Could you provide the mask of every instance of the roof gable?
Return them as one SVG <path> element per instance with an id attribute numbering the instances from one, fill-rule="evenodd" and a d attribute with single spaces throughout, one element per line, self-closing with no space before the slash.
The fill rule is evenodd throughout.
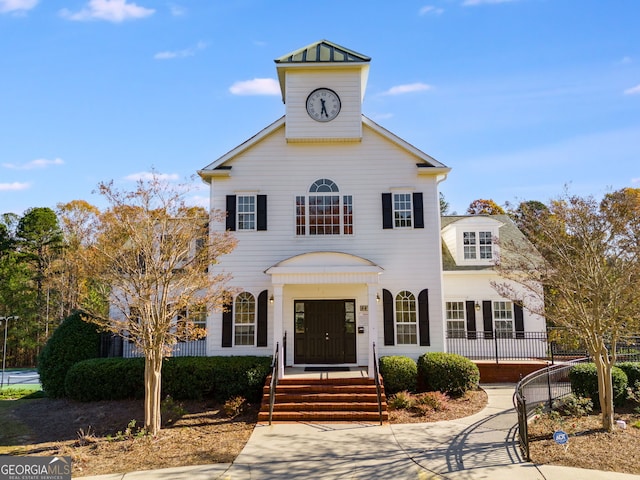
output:
<path id="1" fill-rule="evenodd" d="M 274 60 L 276 64 L 294 63 L 298 64 L 303 63 L 307 64 L 312 63 L 365 63 L 370 62 L 371 58 L 326 40 L 321 40 L 284 55 Z"/>

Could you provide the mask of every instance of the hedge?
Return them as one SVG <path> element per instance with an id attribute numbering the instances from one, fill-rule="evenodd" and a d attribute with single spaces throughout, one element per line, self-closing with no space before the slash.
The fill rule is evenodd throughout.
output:
<path id="1" fill-rule="evenodd" d="M 416 392 L 417 372 L 417 364 L 413 359 L 403 356 L 384 356 L 379 359 L 380 372 L 383 378 L 385 390 L 386 394 L 391 394 L 407 390 L 405 391 Z"/>
<path id="2" fill-rule="evenodd" d="M 50 397 L 56 398 L 65 396 L 65 378 L 70 368 L 77 362 L 92 358 L 98 357 L 100 350 L 100 334 L 95 324 L 84 321 L 81 317 L 80 313 L 76 312 L 68 317 L 56 328 L 44 347 L 38 359 L 38 371 L 43 390 Z"/>
<path id="3" fill-rule="evenodd" d="M 424 354 L 418 358 L 417 364 L 419 389 L 429 391 L 439 391 L 454 397 L 462 396 L 465 392 L 478 388 L 480 376 L 478 367 L 470 360 L 458 354 L 437 352 L 433 352 Z"/>
<path id="4" fill-rule="evenodd" d="M 242 357 L 173 357 L 164 360 L 162 371 L 162 398 L 168 395 L 177 400 L 210 398 L 222 402 L 234 396 L 242 396 L 254 402 L 260 398 L 265 380 L 270 371 L 271 357 L 244 356 Z M 144 398 L 144 358 L 108 358 L 106 359 L 93 359 L 77 363 L 69 370 L 65 382 L 65 391 L 68 397 L 81 401 L 89 401 Z"/>
<path id="5" fill-rule="evenodd" d="M 628 383 L 628 387 L 634 388 L 636 383 L 640 381 L 640 362 L 622 362 L 615 365 L 623 371 L 624 371 L 627 376 Z"/>
<path id="6" fill-rule="evenodd" d="M 572 390 L 576 396 L 589 398 L 593 401 L 594 408 L 600 408 L 597 372 L 596 367 L 594 363 L 586 363 L 575 365 L 569 372 L 569 378 Z M 614 365 L 612 372 L 614 405 L 619 406 L 623 404 L 627 397 L 627 392 L 626 390 L 628 382 L 627 376 L 624 371 Z"/>

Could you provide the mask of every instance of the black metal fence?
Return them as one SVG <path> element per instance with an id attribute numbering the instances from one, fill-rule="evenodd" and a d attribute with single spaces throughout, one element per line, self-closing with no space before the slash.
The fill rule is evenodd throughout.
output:
<path id="1" fill-rule="evenodd" d="M 554 401 L 562 398 L 572 393 L 571 386 L 568 375 L 572 367 L 577 364 L 587 362 L 588 358 L 583 358 L 551 366 L 533 373 L 523 378 L 516 386 L 513 401 L 518 417 L 518 438 L 523 455 L 526 460 L 530 462 L 528 431 L 528 420 L 533 411 L 541 406 L 546 409 L 551 409 Z"/>
<path id="2" fill-rule="evenodd" d="M 458 336 L 448 336 L 446 340 L 448 352 L 459 354 L 473 360 L 493 360 L 497 363 L 501 360 L 517 360 L 550 359 L 552 354 L 548 340 L 547 332 L 507 332 L 496 330 L 492 331 L 476 332 L 472 335 Z"/>

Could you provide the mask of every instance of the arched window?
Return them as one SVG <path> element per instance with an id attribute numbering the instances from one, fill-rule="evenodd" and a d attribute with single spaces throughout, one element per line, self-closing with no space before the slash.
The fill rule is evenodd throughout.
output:
<path id="1" fill-rule="evenodd" d="M 336 235 L 343 234 L 348 235 L 353 234 L 353 200 L 351 195 L 340 195 L 338 185 L 330 179 L 323 178 L 315 181 L 309 189 L 309 194 L 305 196 L 296 196 L 296 235 Z"/>
<path id="2" fill-rule="evenodd" d="M 234 344 L 237 346 L 255 346 L 256 317 L 256 304 L 254 296 L 250 293 L 246 292 L 242 292 L 236 297 L 234 307 Z"/>
<path id="3" fill-rule="evenodd" d="M 396 333 L 397 343 L 399 345 L 403 344 L 408 345 L 417 345 L 418 342 L 417 327 L 416 298 L 410 291 L 401 291 L 396 295 L 395 302 Z"/>

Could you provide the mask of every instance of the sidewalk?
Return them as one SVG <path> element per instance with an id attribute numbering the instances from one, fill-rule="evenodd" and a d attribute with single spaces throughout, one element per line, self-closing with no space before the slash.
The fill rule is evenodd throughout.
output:
<path id="1" fill-rule="evenodd" d="M 515 439 L 517 418 L 512 404 L 513 385 L 483 385 L 489 396 L 488 406 L 478 414 L 458 420 L 432 423 L 377 426 L 354 424 L 308 424 L 298 423 L 256 427 L 248 443 L 233 464 L 221 464 L 89 477 L 84 480 L 146 480 L 157 479 L 194 480 L 349 479 L 429 480 L 433 479 L 470 480 L 488 479 L 493 480 L 564 480 L 568 478 L 586 480 L 609 480 L 640 479 L 640 476 L 552 466 L 539 466 L 523 462 Z"/>

